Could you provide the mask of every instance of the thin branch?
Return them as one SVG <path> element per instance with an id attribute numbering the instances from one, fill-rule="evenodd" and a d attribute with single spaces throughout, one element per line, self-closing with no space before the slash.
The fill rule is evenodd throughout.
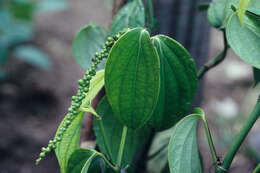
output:
<path id="1" fill-rule="evenodd" d="M 212 59 L 206 64 L 202 66 L 198 72 L 197 76 L 198 76 L 199 80 L 200 79 L 204 76 L 205 73 L 219 64 L 224 60 L 227 54 L 227 53 L 229 46 L 226 39 L 225 31 L 223 29 L 222 33 L 223 31 L 224 44 L 224 48 L 217 56 Z"/>

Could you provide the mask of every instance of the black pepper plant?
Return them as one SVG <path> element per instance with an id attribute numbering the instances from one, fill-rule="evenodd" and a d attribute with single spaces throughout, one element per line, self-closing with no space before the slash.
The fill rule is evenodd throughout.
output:
<path id="1" fill-rule="evenodd" d="M 161 172 L 180 173 L 188 173 L 203 172 L 201 160 L 197 144 L 196 134 L 197 124 L 200 119 L 203 123 L 210 150 L 213 164 L 217 173 L 227 172 L 236 153 L 247 135 L 260 115 L 260 103 L 258 98 L 256 106 L 233 142 L 223 160 L 217 155 L 203 109 L 195 108 L 190 115 L 191 103 L 198 88 L 198 81 L 207 71 L 223 61 L 230 47 L 238 56 L 253 67 L 256 83 L 259 83 L 260 55 L 260 0 L 214 0 L 209 4 L 203 5 L 201 9 L 207 9 L 210 24 L 223 32 L 224 48 L 218 55 L 197 71 L 194 61 L 189 52 L 179 43 L 166 35 L 150 35 L 155 25 L 151 0 L 148 0 L 146 10 L 141 0 L 132 0 L 123 6 L 115 16 L 108 33 L 104 28 L 92 23 L 81 29 L 75 38 L 73 45 L 73 51 L 76 60 L 82 68 L 86 70 L 85 74 L 78 82 L 78 93 L 72 97 L 70 106 L 67 114 L 61 123 L 53 140 L 49 142 L 48 146 L 43 148 L 36 162 L 38 164 L 51 150 L 55 151 L 62 173 L 113 172 L 145 172 L 137 167 L 136 161 L 146 164 L 148 158 L 147 153 L 143 151 L 153 134 L 173 127 L 171 138 L 168 145 L 168 160 L 167 167 Z M 94 116 L 93 128 L 96 138 L 96 144 L 94 148 L 80 148 L 80 131 L 83 119 L 86 112 Z M 105 92 L 96 109 L 92 108 L 92 102 L 104 87 Z M 260 166 L 257 166 L 254 173 L 259 172 Z M 160 154 L 161 149 L 153 155 Z"/>

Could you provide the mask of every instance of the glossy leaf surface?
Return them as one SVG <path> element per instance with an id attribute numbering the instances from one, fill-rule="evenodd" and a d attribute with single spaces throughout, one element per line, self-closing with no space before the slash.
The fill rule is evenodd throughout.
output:
<path id="1" fill-rule="evenodd" d="M 149 35 L 147 31 L 141 28 L 137 28 L 129 31 L 120 38 L 114 45 L 111 50 L 106 64 L 105 75 L 105 85 L 107 97 L 115 115 L 120 121 L 121 123 L 133 128 L 139 128 L 147 122 L 151 116 L 156 106 L 159 93 L 160 78 L 159 67 L 159 59 L 155 49 L 152 44 Z"/>
<path id="2" fill-rule="evenodd" d="M 183 118 L 182 120 L 178 122 L 174 128 L 170 141 L 168 148 L 168 157 L 170 172 L 173 173 L 202 173 L 203 171 L 201 165 L 200 158 L 198 150 L 196 132 L 198 120 L 201 118 L 198 114 L 192 114 L 188 116 Z"/>
<path id="3" fill-rule="evenodd" d="M 212 26 L 216 28 L 220 28 L 224 27 L 225 23 L 225 21 L 228 17 L 229 15 L 233 13 L 233 12 L 231 9 L 231 5 L 234 4 L 238 4 L 239 0 L 213 0 L 211 3 L 209 8 L 207 12 L 207 16 L 209 21 Z"/>
<path id="4" fill-rule="evenodd" d="M 110 29 L 110 35 L 114 35 L 118 33 L 120 31 L 126 28 L 145 27 L 145 11 L 144 6 L 141 0 L 135 0 L 128 2 L 125 6 L 121 8 L 115 16 L 111 26 Z"/>
<path id="5" fill-rule="evenodd" d="M 97 157 L 99 156 L 97 152 L 94 150 L 90 149 L 86 149 L 80 148 L 82 149 L 77 149 L 71 156 L 68 163 L 68 168 L 66 173 L 88 173 L 86 172 L 94 173 L 98 173 L 102 171 L 100 167 L 100 164 L 98 164 L 99 160 Z"/>
<path id="6" fill-rule="evenodd" d="M 100 120 L 94 120 L 94 131 L 97 139 L 96 140 L 97 144 L 102 152 L 103 153 L 108 154 L 108 153 L 104 145 L 104 138 L 102 132 L 101 134 L 100 122 L 98 121 L 102 121 L 104 126 L 104 130 L 107 136 L 108 144 L 111 150 L 112 156 L 112 163 L 116 163 L 118 152 L 118 151 L 120 144 L 123 127 L 123 126 L 117 119 L 113 114 L 111 107 L 108 102 L 106 97 L 104 97 L 99 104 L 97 109 L 97 113 L 103 118 Z M 122 159 L 122 167 L 124 167 L 131 164 L 133 158 L 136 153 L 142 146 L 147 138 L 148 134 L 148 131 L 143 129 L 137 130 L 128 129 L 124 149 L 125 147 Z"/>
<path id="7" fill-rule="evenodd" d="M 61 172 L 62 173 L 66 173 L 67 168 L 68 164 L 68 161 L 71 155 L 75 150 L 79 148 L 79 144 L 80 132 L 82 122 L 84 114 L 85 113 L 81 113 L 75 117 L 71 124 L 67 129 L 63 136 L 61 141 L 58 144 L 57 142 L 57 147 L 55 150 L 56 155 L 60 166 Z M 58 129 L 56 135 L 59 132 L 63 124 L 66 120 L 66 116 L 65 118 L 60 125 Z"/>
<path id="8" fill-rule="evenodd" d="M 238 18 L 234 13 L 230 18 L 227 27 L 226 33 L 228 42 L 231 47 L 238 56 L 246 62 L 251 65 L 259 69 L 260 69 L 260 22 L 256 17 L 252 15 L 248 15 L 248 14 L 244 16 L 244 26 L 241 25 Z"/>
<path id="9" fill-rule="evenodd" d="M 105 43 L 106 33 L 105 29 L 92 23 L 91 23 L 80 30 L 77 34 L 73 42 L 73 47 L 72 49 L 74 57 L 77 63 L 85 70 L 90 66 L 92 62 L 92 58 L 94 58 L 94 54 L 99 51 L 101 50 Z M 103 66 L 104 68 L 104 63 Z"/>
<path id="10" fill-rule="evenodd" d="M 158 103 L 153 115 L 149 122 L 154 127 L 160 130 L 168 128 L 172 126 L 179 120 L 183 117 L 190 107 L 190 103 L 194 96 L 197 89 L 197 76 L 196 67 L 194 61 L 191 57 L 187 50 L 176 41 L 166 36 L 162 35 L 159 35 L 152 38 L 153 43 L 158 53 L 160 60 L 160 93 Z"/>
<path id="11" fill-rule="evenodd" d="M 62 173 L 65 173 L 67 167 L 68 161 L 71 155 L 75 150 L 79 148 L 79 142 L 81 125 L 82 123 L 83 117 L 85 113 L 84 112 L 80 112 L 73 120 L 71 124 L 67 129 L 64 134 L 61 141 L 57 144 L 57 148 L 55 150 L 56 155 L 58 159 L 61 170 Z M 83 106 L 87 106 L 90 105 L 91 100 L 95 97 L 103 86 L 104 84 L 104 70 L 101 70 L 91 79 L 90 84 L 90 88 L 88 93 L 83 101 Z M 57 135 L 63 125 L 63 124 L 66 120 L 66 116 L 60 125 L 56 133 Z"/>

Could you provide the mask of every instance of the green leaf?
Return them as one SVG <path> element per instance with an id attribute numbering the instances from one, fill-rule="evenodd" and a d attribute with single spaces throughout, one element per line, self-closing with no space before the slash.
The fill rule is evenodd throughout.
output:
<path id="1" fill-rule="evenodd" d="M 92 62 L 92 57 L 93 59 L 95 53 L 100 51 L 104 45 L 105 43 L 106 33 L 105 29 L 92 23 L 90 23 L 90 24 L 82 28 L 77 34 L 73 42 L 73 46 L 72 50 L 76 61 L 84 70 L 87 70 L 90 66 Z M 104 64 L 100 65 L 100 69 L 104 68 Z"/>
<path id="2" fill-rule="evenodd" d="M 250 2 L 250 0 L 240 0 L 239 3 L 238 9 L 237 10 L 237 14 L 239 18 L 241 24 L 243 24 L 243 17 L 245 14 L 247 8 Z"/>
<path id="3" fill-rule="evenodd" d="M 192 114 L 190 115 L 185 117 L 180 121 L 178 122 L 174 128 L 170 141 L 168 148 L 168 158 L 170 170 L 171 173 L 201 173 L 203 172 L 200 160 L 199 152 L 198 150 L 196 132 L 198 120 L 201 118 L 200 115 L 196 114 Z"/>
<path id="4" fill-rule="evenodd" d="M 128 31 L 114 45 L 111 50 L 106 64 L 105 77 L 105 86 L 108 99 L 117 118 L 125 125 L 131 128 L 139 128 L 147 122 L 151 116 L 154 110 L 158 100 L 160 80 L 159 66 L 159 59 L 155 49 L 152 44 L 150 39 L 149 34 L 146 30 L 139 28 Z"/>
<path id="5" fill-rule="evenodd" d="M 210 23 L 213 27 L 218 28 L 222 28 L 225 26 L 225 22 L 229 15 L 233 13 L 233 12 L 231 9 L 231 5 L 234 4 L 238 4 L 238 0 L 213 0 L 211 3 L 209 8 L 207 12 L 207 16 Z"/>
<path id="6" fill-rule="evenodd" d="M 99 165 L 96 163 L 94 163 L 99 161 L 98 156 L 99 156 L 98 152 L 92 149 L 85 149 L 81 148 L 74 151 L 70 158 L 68 163 L 68 167 L 66 173 L 87 173 L 88 171 L 92 173 L 100 173 L 101 171 L 100 165 Z M 96 165 L 93 165 L 94 164 Z"/>
<path id="7" fill-rule="evenodd" d="M 230 17 L 230 18 L 227 25 L 226 34 L 228 42 L 231 47 L 236 54 L 242 59 L 249 64 L 259 69 L 260 69 L 260 22 L 255 16 L 251 15 L 245 15 L 244 18 L 244 22 L 245 26 L 242 26 L 239 21 L 238 17 L 234 14 Z"/>
<path id="8" fill-rule="evenodd" d="M 123 125 L 117 120 L 113 114 L 111 107 L 108 102 L 106 97 L 104 97 L 99 104 L 97 110 L 98 114 L 101 115 L 102 119 L 100 120 L 94 120 L 94 130 L 96 137 L 96 142 L 99 147 L 100 150 L 107 155 L 108 155 L 108 153 L 104 145 L 104 139 L 100 126 L 101 121 L 102 121 L 107 140 L 108 140 L 108 144 L 111 150 L 112 157 L 111 159 L 113 163 L 116 163 L 117 159 L 118 152 L 120 144 L 123 127 Z M 147 138 L 148 134 L 148 130 L 144 129 L 136 130 L 128 129 L 125 143 L 123 156 L 122 159 L 122 167 L 124 167 L 128 165 L 132 162 L 133 158 L 136 153 L 142 146 Z"/>
<path id="9" fill-rule="evenodd" d="M 84 113 L 82 112 L 76 116 L 73 120 L 71 124 L 67 129 L 64 134 L 61 141 L 58 144 L 57 142 L 57 147 L 55 150 L 56 155 L 60 166 L 61 172 L 62 173 L 66 173 L 67 168 L 68 164 L 68 161 L 71 155 L 75 150 L 79 148 L 79 143 L 81 126 L 84 115 Z M 66 116 L 65 118 L 60 125 L 56 133 L 57 135 L 60 130 L 62 126 L 63 128 L 63 124 L 66 120 Z"/>
<path id="10" fill-rule="evenodd" d="M 187 50 L 176 41 L 166 36 L 162 35 L 158 35 L 152 38 L 153 43 L 158 53 L 160 60 L 160 93 L 158 103 L 153 115 L 149 122 L 152 126 L 159 130 L 163 130 L 172 126 L 182 118 L 187 112 L 190 108 L 190 103 L 194 97 L 197 87 L 198 80 L 197 79 L 197 74 L 196 67 L 194 61 L 191 57 Z"/>
<path id="11" fill-rule="evenodd" d="M 254 15 L 259 18 L 260 18 L 260 9 L 250 8 L 248 8 L 246 12 L 246 13 L 250 15 Z"/>
<path id="12" fill-rule="evenodd" d="M 256 68 L 253 68 L 254 77 L 255 85 L 256 86 L 260 81 L 260 70 Z"/>
<path id="13" fill-rule="evenodd" d="M 129 2 L 123 7 L 121 8 L 115 16 L 111 25 L 110 30 L 110 34 L 108 35 L 114 35 L 118 33 L 120 31 L 126 28 L 145 27 L 145 11 L 144 6 L 141 0 L 134 0 L 130 2 Z"/>
<path id="14" fill-rule="evenodd" d="M 93 100 L 102 88 L 103 88 L 104 84 L 104 72 L 105 74 L 104 70 L 101 70 L 97 72 L 95 76 L 91 79 L 90 84 L 89 90 L 87 94 L 86 95 L 85 99 L 84 99 L 82 104 L 85 105 L 90 105 L 92 100 Z"/>
<path id="15" fill-rule="evenodd" d="M 72 153 L 79 148 L 79 142 L 81 126 L 82 122 L 85 112 L 89 112 L 93 113 L 93 111 L 90 107 L 88 111 L 82 111 L 73 119 L 71 124 L 66 130 L 62 138 L 61 142 L 57 143 L 57 147 L 55 151 L 61 170 L 62 173 L 66 173 L 67 165 L 68 165 L 68 161 Z M 82 103 L 83 106 L 90 106 L 91 102 L 92 99 L 97 95 L 100 90 L 104 85 L 104 70 L 100 70 L 102 71 L 97 72 L 95 76 L 91 79 L 89 91 L 86 96 Z M 61 123 L 56 133 L 57 135 L 63 126 L 63 123 L 66 122 L 67 118 L 66 116 L 63 121 Z"/>
<path id="16" fill-rule="evenodd" d="M 150 158 L 147 165 L 148 167 L 148 171 L 152 172 L 153 173 L 162 173 L 166 166 L 167 168 L 168 166 L 168 146 L 172 132 L 173 128 L 170 128 L 170 129 L 157 133 L 156 134 L 154 138 L 151 146 L 149 151 L 149 155 L 148 158 Z"/>
<path id="17" fill-rule="evenodd" d="M 30 64 L 46 70 L 50 68 L 51 67 L 51 63 L 48 57 L 43 51 L 36 47 L 31 45 L 26 45 L 22 46 L 19 46 L 15 48 L 13 53 L 17 58 Z"/>

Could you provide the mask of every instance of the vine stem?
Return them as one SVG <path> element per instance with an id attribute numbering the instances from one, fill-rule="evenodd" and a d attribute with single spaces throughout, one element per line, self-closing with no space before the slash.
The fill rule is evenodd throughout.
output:
<path id="1" fill-rule="evenodd" d="M 229 168 L 233 160 L 241 145 L 258 118 L 260 117 L 260 94 L 257 101 L 257 102 L 253 110 L 248 119 L 238 134 L 233 141 L 230 148 L 227 153 L 222 164 L 220 166 L 218 165 L 215 172 L 218 173 L 226 173 Z"/>
<path id="2" fill-rule="evenodd" d="M 254 170 L 253 173 L 259 173 L 260 171 L 260 162 Z"/>
<path id="3" fill-rule="evenodd" d="M 226 39 L 226 35 L 224 30 L 222 31 L 223 33 L 224 45 L 224 49 L 216 56 L 211 60 L 200 68 L 197 75 L 198 79 L 202 78 L 206 72 L 213 68 L 222 62 L 225 58 L 227 54 L 227 52 L 229 47 Z"/>
<path id="4" fill-rule="evenodd" d="M 205 115 L 201 115 L 201 116 L 203 123 L 206 134 L 207 139 L 209 146 L 212 158 L 213 163 L 217 163 L 217 155 L 215 147 L 213 143 L 212 137 L 209 129 L 208 124 L 206 120 Z"/>
<path id="5" fill-rule="evenodd" d="M 104 142 L 105 148 L 108 154 L 109 158 L 112 158 L 112 153 L 108 143 L 108 140 L 104 129 L 103 120 L 102 119 L 98 119 L 98 124 L 102 134 Z"/>
<path id="6" fill-rule="evenodd" d="M 122 158 L 125 144 L 127 133 L 127 128 L 128 130 L 127 126 L 124 126 L 123 129 L 121 139 L 120 145 L 117 158 L 117 162 L 116 162 L 119 167 L 121 166 Z"/>

